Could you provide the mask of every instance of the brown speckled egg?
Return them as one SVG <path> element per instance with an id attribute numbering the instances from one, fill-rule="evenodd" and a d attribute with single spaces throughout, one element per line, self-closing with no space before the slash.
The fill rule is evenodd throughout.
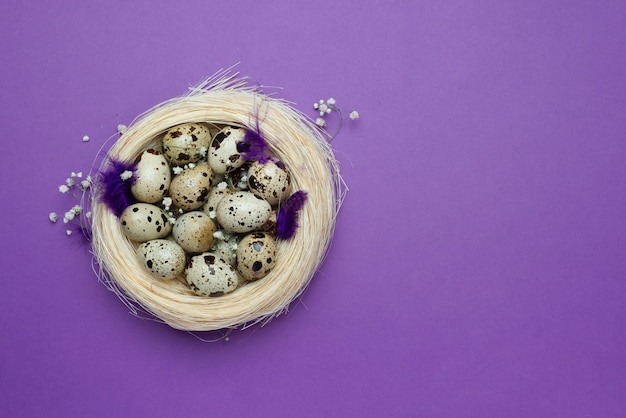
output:
<path id="1" fill-rule="evenodd" d="M 188 284 L 192 291 L 197 294 L 203 296 L 218 296 L 229 293 L 236 289 L 239 280 L 237 273 L 233 267 L 224 260 L 212 253 L 208 252 L 192 257 L 185 270 L 185 277 Z"/>
<path id="2" fill-rule="evenodd" d="M 216 134 L 209 148 L 207 159 L 210 166 L 213 171 L 218 174 L 223 174 L 234 169 L 242 166 L 245 162 L 238 150 L 238 144 L 242 143 L 246 133 L 245 129 L 241 128 L 227 126 Z"/>
<path id="3" fill-rule="evenodd" d="M 172 165 L 177 165 L 181 166 L 190 163 L 194 163 L 200 160 L 206 155 L 212 139 L 211 134 L 207 126 L 197 123 L 189 123 L 176 126 L 170 129 L 163 137 L 163 147 L 164 153 Z"/>
<path id="4" fill-rule="evenodd" d="M 202 209 L 204 213 L 215 216 L 216 209 L 218 204 L 224 196 L 232 194 L 234 191 L 223 186 L 227 183 L 223 182 L 212 188 L 211 189 L 207 198 L 207 200 Z"/>
<path id="5" fill-rule="evenodd" d="M 190 253 L 201 253 L 206 251 L 213 245 L 216 226 L 209 216 L 203 212 L 199 211 L 192 211 L 184 214 L 177 218 L 172 230 L 172 235 L 175 241 L 186 251 Z"/>
<path id="6" fill-rule="evenodd" d="M 143 243 L 139 247 L 137 252 L 140 260 L 146 268 L 149 271 L 161 279 L 172 279 L 181 274 L 185 270 L 186 256 L 184 250 L 174 241 L 163 239 L 155 239 Z"/>
<path id="7" fill-rule="evenodd" d="M 199 164 L 194 167 L 186 169 L 172 179 L 169 190 L 170 196 L 174 205 L 175 206 L 185 211 L 195 210 L 203 206 L 207 199 L 210 190 L 211 178 L 212 173 L 210 167 L 206 164 Z"/>
<path id="8" fill-rule="evenodd" d="M 120 223 L 123 233 L 130 239 L 139 242 L 143 242 L 154 239 L 163 238 L 167 236 L 172 230 L 172 225 L 169 221 L 167 216 L 162 209 L 154 205 L 146 203 L 137 203 L 127 207 L 122 213 L 120 217 Z"/>
<path id="9" fill-rule="evenodd" d="M 268 201 L 272 206 L 276 205 L 288 197 L 290 193 L 290 177 L 286 168 L 280 163 L 269 161 L 265 164 L 255 161 L 248 170 L 247 183 L 250 191 Z"/>
<path id="10" fill-rule="evenodd" d="M 274 267 L 276 263 L 276 258 L 277 248 L 275 240 L 271 235 L 260 232 L 254 232 L 243 237 L 239 243 L 236 251 L 237 257 L 237 270 L 246 280 L 255 280 L 266 276 Z"/>
<path id="11" fill-rule="evenodd" d="M 222 226 L 225 231 L 229 233 L 244 233 L 254 231 L 266 223 L 270 216 L 272 208 L 268 202 L 252 193 L 244 191 L 239 191 L 226 196 L 222 198 L 217 206 L 216 214 L 218 223 Z"/>
<path id="12" fill-rule="evenodd" d="M 170 185 L 171 179 L 171 174 L 169 165 L 166 159 L 160 152 L 153 150 L 147 150 L 141 154 L 133 175 L 134 181 L 131 187 L 131 191 L 133 195 L 138 201 L 148 203 L 155 203 L 163 199 Z"/>

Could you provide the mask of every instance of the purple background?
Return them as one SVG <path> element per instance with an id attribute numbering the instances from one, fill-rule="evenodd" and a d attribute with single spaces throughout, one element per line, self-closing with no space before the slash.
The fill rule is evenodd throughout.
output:
<path id="1" fill-rule="evenodd" d="M 626 3 L 618 1 L 358 1 L 32 2 L 8 0 L 0 5 L 0 74 L 2 142 L 0 157 L 3 286 L 0 292 L 0 416 L 440 416 L 617 417 L 626 415 Z M 50 210 L 62 214 L 77 201 L 56 191 L 71 171 L 88 171 L 101 145 L 123 124 L 158 102 L 179 95 L 205 77 L 239 61 L 238 70 L 262 85 L 283 87 L 276 93 L 315 118 L 311 103 L 333 96 L 344 113 L 357 109 L 362 119 L 347 122 L 333 145 L 349 190 L 341 211 L 331 251 L 306 293 L 288 314 L 253 332 L 234 332 L 228 341 L 208 344 L 158 323 L 136 319 L 93 275 L 88 246 L 47 220 Z"/>

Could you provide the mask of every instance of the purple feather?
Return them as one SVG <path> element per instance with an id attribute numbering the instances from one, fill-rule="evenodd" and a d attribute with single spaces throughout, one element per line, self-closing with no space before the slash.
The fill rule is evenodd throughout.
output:
<path id="1" fill-rule="evenodd" d="M 299 212 L 305 204 L 307 197 L 307 191 L 300 190 L 291 195 L 280 207 L 277 216 L 277 236 L 281 239 L 289 239 L 294 235 L 298 227 Z"/>
<path id="2" fill-rule="evenodd" d="M 134 182 L 134 176 L 124 181 L 121 176 L 125 171 L 134 171 L 137 165 L 133 163 L 127 163 L 119 161 L 110 158 L 110 163 L 106 170 L 99 174 L 99 187 L 100 191 L 99 200 L 105 204 L 118 218 L 128 206 L 135 202 L 135 200 L 131 192 L 131 187 Z"/>
<path id="3" fill-rule="evenodd" d="M 267 144 L 261 133 L 256 130 L 251 130 L 247 129 L 243 141 L 237 144 L 237 149 L 245 160 L 256 160 L 262 163 L 268 162 L 269 157 L 269 153 Z"/>

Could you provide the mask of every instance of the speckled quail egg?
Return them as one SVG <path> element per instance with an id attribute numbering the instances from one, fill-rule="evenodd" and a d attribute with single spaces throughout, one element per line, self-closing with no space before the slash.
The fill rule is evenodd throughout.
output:
<path id="1" fill-rule="evenodd" d="M 199 164 L 191 168 L 187 168 L 173 178 L 170 185 L 169 191 L 173 204 L 177 207 L 185 211 L 195 210 L 203 206 L 207 199 L 210 189 L 212 169 L 206 164 Z"/>
<path id="2" fill-rule="evenodd" d="M 227 188 L 225 181 L 216 186 L 211 188 L 208 195 L 206 203 L 202 206 L 202 211 L 207 214 L 213 218 L 216 216 L 216 210 L 218 204 L 224 196 L 232 194 L 234 190 Z"/>
<path id="3" fill-rule="evenodd" d="M 241 128 L 226 126 L 216 134 L 209 148 L 207 157 L 208 163 L 213 171 L 218 174 L 224 174 L 231 170 L 242 166 L 245 162 L 238 148 L 239 144 L 243 143 L 246 133 L 245 129 Z"/>
<path id="4" fill-rule="evenodd" d="M 172 165 L 184 165 L 190 163 L 194 163 L 200 160 L 204 157 L 211 143 L 211 134 L 207 126 L 197 123 L 189 123 L 176 126 L 167 131 L 162 140 L 164 153 Z"/>
<path id="5" fill-rule="evenodd" d="M 183 249 L 189 253 L 202 253 L 207 251 L 213 245 L 216 226 L 213 220 L 206 213 L 199 211 L 191 211 L 184 214 L 177 218 L 172 230 L 172 235 L 174 239 Z"/>
<path id="6" fill-rule="evenodd" d="M 185 277 L 188 284 L 192 291 L 197 294 L 203 296 L 218 296 L 229 293 L 236 289 L 238 282 L 238 275 L 234 268 L 224 260 L 212 253 L 207 252 L 191 258 L 185 270 Z"/>
<path id="7" fill-rule="evenodd" d="M 256 161 L 251 165 L 248 171 L 247 180 L 248 187 L 250 191 L 268 201 L 272 206 L 276 205 L 288 197 L 290 192 L 290 177 L 287 169 L 281 162 L 270 161 L 263 163 Z"/>
<path id="8" fill-rule="evenodd" d="M 156 239 L 145 242 L 139 246 L 137 252 L 140 260 L 146 268 L 149 271 L 158 277 L 164 279 L 172 279 L 180 275 L 184 271 L 186 262 L 186 257 L 184 249 L 173 241 L 165 239 Z"/>
<path id="9" fill-rule="evenodd" d="M 237 259 L 237 270 L 246 280 L 255 280 L 264 277 L 274 268 L 276 261 L 277 246 L 275 240 L 271 235 L 260 232 L 254 232 L 243 237 L 239 243 L 236 251 Z"/>
<path id="10" fill-rule="evenodd" d="M 139 242 L 143 242 L 154 239 L 163 238 L 167 236 L 172 230 L 172 225 L 169 221 L 167 216 L 162 209 L 154 205 L 146 203 L 136 203 L 127 207 L 122 213 L 120 217 L 120 223 L 123 233 L 130 239 Z"/>
<path id="11" fill-rule="evenodd" d="M 265 224 L 269 218 L 272 210 L 271 205 L 265 200 L 248 191 L 239 191 L 223 197 L 219 202 L 217 207 L 216 214 L 218 222 L 227 233 L 244 233 L 253 231 Z"/>
<path id="12" fill-rule="evenodd" d="M 165 157 L 159 152 L 155 150 L 146 150 L 140 156 L 134 174 L 134 181 L 131 187 L 131 191 L 133 195 L 138 201 L 148 203 L 156 203 L 162 199 L 170 186 L 171 176 L 170 168 Z"/>

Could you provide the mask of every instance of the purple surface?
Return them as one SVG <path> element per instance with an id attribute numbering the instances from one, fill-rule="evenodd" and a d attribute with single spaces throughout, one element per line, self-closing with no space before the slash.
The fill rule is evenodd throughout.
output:
<path id="1" fill-rule="evenodd" d="M 626 6 L 623 2 L 457 1 L 320 1 L 306 2 L 126 2 L 1 2 L 0 28 L 3 147 L 0 157 L 3 285 L 0 294 L 0 416 L 239 416 L 620 417 L 626 412 L 626 93 Z M 87 171 L 102 144 L 123 124 L 160 101 L 179 95 L 208 75 L 239 61 L 238 71 L 263 85 L 284 87 L 276 93 L 314 117 L 312 102 L 333 96 L 345 114 L 357 108 L 362 119 L 347 122 L 333 145 L 350 189 L 340 215 L 331 252 L 299 304 L 265 328 L 231 334 L 230 341 L 207 344 L 157 323 L 136 319 L 93 275 L 88 247 L 46 219 L 51 210 L 63 214 L 76 200 L 55 191 L 71 171 Z"/>

